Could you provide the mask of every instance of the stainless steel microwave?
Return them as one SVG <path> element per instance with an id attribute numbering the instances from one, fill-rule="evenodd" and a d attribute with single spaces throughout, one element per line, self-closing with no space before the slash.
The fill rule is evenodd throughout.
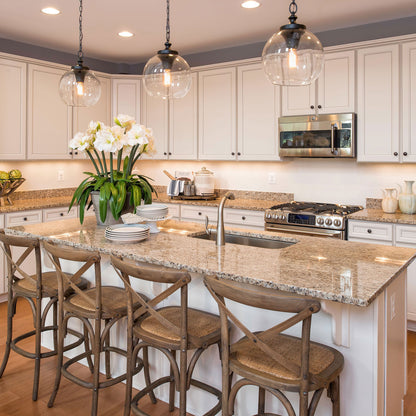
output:
<path id="1" fill-rule="evenodd" d="M 356 113 L 343 113 L 341 114 L 326 114 L 298 116 L 288 116 L 279 118 L 279 156 L 285 157 L 355 158 L 356 154 Z"/>

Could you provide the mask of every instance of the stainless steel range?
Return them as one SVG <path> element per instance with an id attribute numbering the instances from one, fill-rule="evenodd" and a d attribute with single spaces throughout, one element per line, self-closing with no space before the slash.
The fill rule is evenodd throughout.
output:
<path id="1" fill-rule="evenodd" d="M 309 202 L 299 202 L 295 201 L 293 202 L 276 205 L 265 211 L 265 230 L 292 233 L 311 235 L 325 237 L 331 237 L 341 239 L 347 239 L 347 221 L 346 216 L 364 208 L 361 206 L 343 205 Z"/>

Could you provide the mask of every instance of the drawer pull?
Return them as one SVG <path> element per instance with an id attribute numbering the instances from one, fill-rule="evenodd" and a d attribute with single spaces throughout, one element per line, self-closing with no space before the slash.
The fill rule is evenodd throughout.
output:
<path id="1" fill-rule="evenodd" d="M 24 217 L 23 220 L 26 221 L 28 220 L 27 217 Z"/>
<path id="2" fill-rule="evenodd" d="M 246 220 L 246 217 L 244 216 L 242 216 L 242 220 Z"/>
<path id="3" fill-rule="evenodd" d="M 202 213 L 203 212 L 198 212 L 198 216 L 199 214 L 201 217 Z"/>
<path id="4" fill-rule="evenodd" d="M 367 229 L 367 231 L 370 235 L 372 232 L 372 230 L 371 229 Z"/>
<path id="5" fill-rule="evenodd" d="M 61 212 L 60 215 L 62 218 L 64 215 L 64 213 Z"/>

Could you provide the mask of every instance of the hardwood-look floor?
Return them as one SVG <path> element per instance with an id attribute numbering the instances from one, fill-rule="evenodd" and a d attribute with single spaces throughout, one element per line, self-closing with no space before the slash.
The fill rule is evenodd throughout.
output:
<path id="1" fill-rule="evenodd" d="M 90 391 L 74 384 L 63 378 L 54 407 L 50 409 L 46 408 L 53 385 L 55 372 L 55 357 L 42 360 L 39 398 L 37 402 L 31 401 L 31 396 L 33 377 L 33 362 L 17 354 L 12 351 L 8 365 L 3 376 L 0 380 L 0 416 L 84 416 L 90 414 L 91 396 Z M 405 416 L 416 416 L 416 332 L 408 332 L 408 393 L 405 398 Z M 119 384 L 100 391 L 99 396 L 99 416 L 113 416 L 122 415 L 122 411 L 124 396 L 124 384 Z M 27 331 L 33 328 L 29 305 L 24 301 L 19 301 L 14 323 L 19 332 Z M 143 399 L 143 410 L 153 415 L 162 416 L 177 416 L 179 411 L 169 413 L 166 403 L 159 401 L 156 405 L 152 405 L 148 399 Z M 7 303 L 0 303 L 0 361 L 3 356 L 5 344 Z M 89 371 L 83 365 L 77 365 L 78 374 L 88 375 Z M 31 345 L 30 339 L 27 345 Z"/>
<path id="2" fill-rule="evenodd" d="M 41 365 L 39 397 L 36 402 L 31 401 L 34 365 L 33 360 L 27 359 L 12 351 L 4 374 L 0 381 L 0 416 L 85 416 L 90 414 L 91 404 L 91 391 L 62 378 L 61 385 L 53 408 L 47 408 L 47 403 L 52 390 L 55 376 L 55 370 L 56 356 L 41 360 Z M 121 416 L 123 411 L 125 388 L 124 382 L 99 391 L 99 416 Z M 20 333 L 32 330 L 33 326 L 30 309 L 27 302 L 23 300 L 18 300 L 17 313 L 14 318 L 15 333 Z M 159 401 L 154 406 L 147 397 L 140 402 L 145 405 L 141 408 L 150 415 L 165 416 L 177 416 L 179 411 L 169 412 L 166 403 Z M 2 360 L 5 347 L 6 331 L 7 303 L 0 303 L 0 360 Z M 72 367 L 78 375 L 89 376 L 89 370 L 81 364 L 76 364 Z M 23 341 L 21 345 L 26 347 L 33 344 L 33 340 L 27 340 L 26 345 Z"/>

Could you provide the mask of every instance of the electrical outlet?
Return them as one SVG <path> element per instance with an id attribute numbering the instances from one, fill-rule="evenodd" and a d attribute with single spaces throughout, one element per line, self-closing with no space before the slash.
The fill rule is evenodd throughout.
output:
<path id="1" fill-rule="evenodd" d="M 268 184 L 276 184 L 276 174 L 273 172 L 269 172 L 268 175 Z"/>
<path id="2" fill-rule="evenodd" d="M 396 308 L 395 297 L 395 293 L 393 293 L 390 298 L 390 304 L 391 302 L 390 308 L 391 306 L 391 320 L 393 320 L 395 318 L 396 314 Z"/>
<path id="3" fill-rule="evenodd" d="M 64 181 L 64 170 L 58 170 L 57 176 L 57 180 L 60 181 Z"/>

